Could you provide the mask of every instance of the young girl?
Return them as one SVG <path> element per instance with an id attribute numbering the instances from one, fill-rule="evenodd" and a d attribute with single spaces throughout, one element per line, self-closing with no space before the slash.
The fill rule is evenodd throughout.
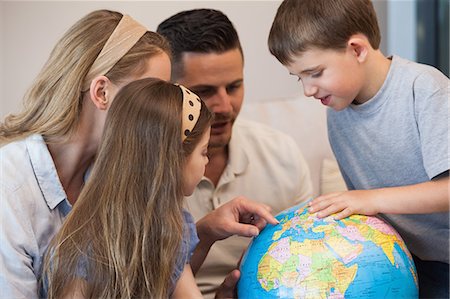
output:
<path id="1" fill-rule="evenodd" d="M 107 110 L 119 88 L 132 80 L 151 76 L 168 80 L 170 76 L 169 46 L 160 35 L 149 31 L 130 17 L 114 11 L 100 10 L 89 14 L 72 26 L 55 46 L 47 62 L 26 95 L 23 111 L 8 117 L 0 125 L 0 175 L 0 206 L 0 289 L 4 298 L 37 298 L 37 280 L 40 274 L 42 256 L 50 240 L 59 229 L 78 197 L 85 180 L 85 174 L 96 156 Z"/>
<path id="2" fill-rule="evenodd" d="M 187 212 L 183 212 L 183 197 L 191 194 L 203 175 L 208 160 L 207 151 L 212 115 L 200 99 L 184 87 L 171 84 L 161 80 L 148 78 L 132 82 L 120 90 L 112 104 L 106 120 L 104 132 L 97 159 L 89 178 L 79 197 L 77 202 L 61 229 L 49 246 L 45 274 L 48 281 L 48 297 L 53 298 L 75 295 L 88 298 L 166 298 L 170 295 L 177 296 L 178 283 L 182 286 L 184 298 L 201 297 L 189 266 L 185 266 L 198 241 L 193 220 Z"/>

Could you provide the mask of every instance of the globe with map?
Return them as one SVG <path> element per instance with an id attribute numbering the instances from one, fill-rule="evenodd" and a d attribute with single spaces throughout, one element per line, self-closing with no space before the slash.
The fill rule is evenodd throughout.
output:
<path id="1" fill-rule="evenodd" d="M 284 211 L 275 217 L 281 222 L 275 226 L 269 224 L 250 244 L 241 261 L 241 277 L 238 283 L 238 297 L 255 299 L 272 298 L 418 298 L 418 279 L 412 258 L 405 244 L 397 232 L 388 224 L 379 218 L 370 216 L 354 215 L 341 220 L 336 220 L 331 216 L 320 219 L 314 214 L 310 214 L 306 204 L 300 204 Z"/>

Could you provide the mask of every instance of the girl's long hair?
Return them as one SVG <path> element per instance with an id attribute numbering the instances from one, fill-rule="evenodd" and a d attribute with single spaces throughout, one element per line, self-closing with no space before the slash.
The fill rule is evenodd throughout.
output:
<path id="1" fill-rule="evenodd" d="M 183 215 L 182 173 L 186 157 L 198 143 L 202 135 L 210 125 L 212 116 L 202 101 L 199 119 L 191 134 L 185 141 L 181 141 L 182 95 L 180 87 L 161 80 L 148 78 L 132 82 L 120 90 L 111 105 L 106 121 L 98 156 L 90 176 L 71 213 L 50 245 L 45 258 L 43 276 L 48 282 L 48 298 L 60 298 L 77 279 L 86 279 L 82 293 L 88 298 L 168 298 L 175 261 L 180 252 L 183 229 Z"/>
<path id="2" fill-rule="evenodd" d="M 0 125 L 0 145 L 37 133 L 43 135 L 46 141 L 69 138 L 78 126 L 82 104 L 83 94 L 82 89 L 85 78 L 95 60 L 122 17 L 122 13 L 106 10 L 98 10 L 88 14 L 72 26 L 57 43 L 51 53 L 46 63 L 25 95 L 22 111 L 14 115 L 8 115 Z M 114 66 L 106 75 L 112 82 L 117 83 L 133 74 L 139 75 L 144 72 L 147 59 L 163 52 L 170 54 L 170 47 L 164 38 L 155 32 L 146 32 L 141 38 Z"/>

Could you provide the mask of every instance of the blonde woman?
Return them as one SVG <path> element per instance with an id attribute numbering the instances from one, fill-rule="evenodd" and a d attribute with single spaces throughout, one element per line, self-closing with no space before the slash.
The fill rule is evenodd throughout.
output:
<path id="1" fill-rule="evenodd" d="M 107 112 L 115 95 L 120 88 L 132 80 L 151 76 L 168 80 L 170 76 L 169 48 L 165 40 L 158 34 L 151 32 L 128 16 L 108 10 L 99 10 L 86 15 L 71 27 L 56 44 L 47 62 L 25 96 L 23 112 L 7 117 L 0 125 L 1 156 L 0 205 L 0 287 L 3 298 L 37 298 L 37 281 L 40 275 L 43 254 L 50 240 L 59 229 L 64 219 L 78 198 L 85 180 L 86 172 L 95 159 Z"/>
<path id="2" fill-rule="evenodd" d="M 97 159 L 90 176 L 73 210 L 50 246 L 46 259 L 44 276 L 47 282 L 49 298 L 180 298 L 199 298 L 201 294 L 195 282 L 189 260 L 199 240 L 193 218 L 183 208 L 184 196 L 191 195 L 204 173 L 208 160 L 207 153 L 212 115 L 201 100 L 186 88 L 156 79 L 148 78 L 132 82 L 120 90 L 111 106 L 106 120 L 104 133 Z"/>
<path id="3" fill-rule="evenodd" d="M 155 77 L 166 80 L 170 78 L 169 48 L 165 40 L 158 34 L 151 32 L 128 16 L 108 10 L 99 10 L 89 14 L 72 26 L 56 45 L 47 62 L 26 95 L 23 112 L 8 117 L 0 125 L 0 284 L 1 296 L 7 298 L 38 298 L 38 281 L 41 275 L 43 255 L 51 239 L 59 230 L 78 198 L 97 153 L 107 113 L 116 93 L 129 82 L 148 77 Z M 240 197 L 196 222 L 200 241 L 191 260 L 194 272 L 198 269 L 213 243 L 234 234 L 254 237 L 268 220 L 273 223 L 277 221 L 269 214 L 267 207 Z M 224 292 L 232 291 L 240 274 L 235 270 L 224 282 Z M 102 179 L 114 180 L 114 174 L 104 173 Z"/>

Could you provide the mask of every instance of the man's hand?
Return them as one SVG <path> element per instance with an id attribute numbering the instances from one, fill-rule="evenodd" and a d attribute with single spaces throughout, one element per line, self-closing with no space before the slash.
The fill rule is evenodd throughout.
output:
<path id="1" fill-rule="evenodd" d="M 260 231 L 264 228 L 268 222 L 275 225 L 279 223 L 270 213 L 271 208 L 266 205 L 252 201 L 243 197 L 237 197 L 216 209 L 205 216 L 196 223 L 197 231 L 200 241 L 193 254 L 191 260 L 191 267 L 195 275 L 204 261 L 213 243 L 219 240 L 222 240 L 234 235 L 250 237 L 258 235 Z"/>
<path id="2" fill-rule="evenodd" d="M 222 284 L 221 284 L 217 290 L 215 297 L 215 299 L 228 299 L 237 298 L 237 290 L 236 286 L 238 281 L 240 277 L 240 271 L 236 269 L 235 269 L 227 275 L 225 279 Z"/>
<path id="3" fill-rule="evenodd" d="M 238 197 L 221 206 L 204 217 L 197 222 L 197 230 L 200 240 L 205 241 L 211 244 L 216 241 L 225 239 L 233 235 L 245 236 L 248 237 L 257 236 L 267 223 L 270 223 L 275 225 L 279 223 L 270 213 L 271 209 L 267 205 L 255 202 L 243 197 Z"/>

